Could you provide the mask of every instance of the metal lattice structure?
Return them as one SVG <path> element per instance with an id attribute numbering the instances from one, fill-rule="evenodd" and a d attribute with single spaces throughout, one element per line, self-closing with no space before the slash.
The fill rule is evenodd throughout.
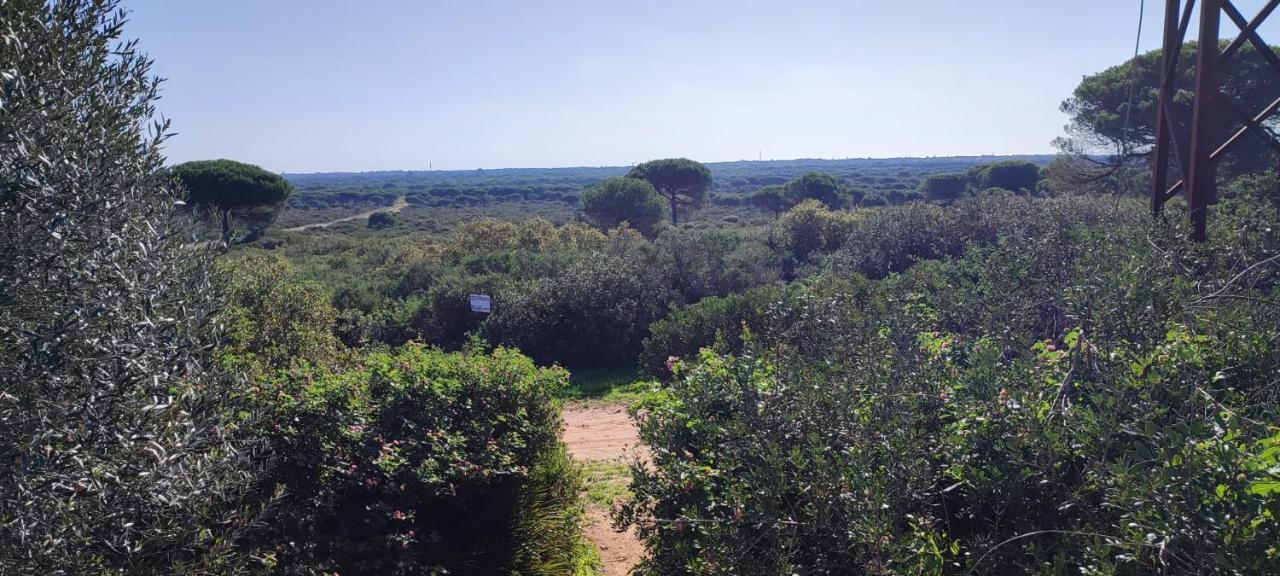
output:
<path id="1" fill-rule="evenodd" d="M 1157 118 L 1152 197 L 1152 212 L 1158 215 L 1165 202 L 1184 191 L 1189 207 L 1193 240 L 1205 240 L 1208 205 L 1216 195 L 1215 163 L 1251 130 L 1259 132 L 1265 140 L 1280 152 L 1280 145 L 1261 125 L 1280 108 L 1280 97 L 1259 111 L 1245 111 L 1221 93 L 1220 71 L 1246 42 L 1250 43 L 1270 65 L 1270 70 L 1280 77 L 1280 58 L 1256 31 L 1280 4 L 1280 0 L 1269 0 L 1252 20 L 1246 19 L 1230 0 L 1201 0 L 1197 47 L 1195 59 L 1196 72 L 1189 124 L 1174 108 L 1174 95 L 1181 48 L 1185 41 L 1196 0 L 1166 0 L 1161 73 Z M 1241 32 L 1224 48 L 1220 43 L 1220 22 L 1224 13 Z M 1221 130 L 1225 117 L 1240 126 L 1224 139 Z M 1181 179 L 1169 185 L 1171 155 L 1177 164 Z"/>

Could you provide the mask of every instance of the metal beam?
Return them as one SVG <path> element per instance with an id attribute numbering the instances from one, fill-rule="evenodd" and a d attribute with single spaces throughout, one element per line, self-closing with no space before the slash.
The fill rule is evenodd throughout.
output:
<path id="1" fill-rule="evenodd" d="M 1221 92 L 1223 69 L 1246 43 L 1252 44 L 1269 66 L 1267 72 L 1280 76 L 1280 58 L 1257 32 L 1264 21 L 1280 7 L 1280 0 L 1269 0 L 1252 20 L 1247 20 L 1230 0 L 1201 0 L 1195 59 L 1196 73 L 1190 118 L 1181 118 L 1172 96 L 1177 92 L 1178 59 L 1188 33 L 1195 0 L 1166 0 L 1160 92 L 1158 103 L 1151 203 L 1153 214 L 1159 214 L 1164 203 L 1180 192 L 1185 192 L 1192 228 L 1191 237 L 1199 242 L 1206 238 L 1208 206 L 1214 201 L 1216 194 L 1215 164 L 1251 130 L 1255 130 L 1279 153 L 1280 145 L 1263 123 L 1280 109 L 1280 99 L 1275 100 L 1260 112 L 1242 110 Z M 1219 44 L 1221 21 L 1223 13 L 1241 30 L 1223 50 Z M 1227 112 L 1243 125 L 1226 135 L 1235 125 L 1224 122 Z M 1177 166 L 1181 179 L 1170 185 L 1171 166 Z"/>
<path id="2" fill-rule="evenodd" d="M 1195 95 L 1193 100 L 1191 146 L 1186 191 L 1192 226 L 1192 240 L 1204 241 L 1206 237 L 1208 203 L 1215 194 L 1216 182 L 1211 158 L 1218 125 L 1215 113 L 1216 107 L 1214 100 L 1218 97 L 1218 73 L 1220 16 L 1222 0 L 1202 0 L 1196 63 Z"/>
<path id="3" fill-rule="evenodd" d="M 1172 132 L 1169 125 L 1171 118 L 1165 104 L 1164 97 L 1176 71 L 1176 61 L 1182 42 L 1178 34 L 1178 12 L 1180 0 L 1166 0 L 1163 44 L 1166 48 L 1162 52 L 1162 60 L 1159 101 L 1157 109 L 1156 140 L 1154 154 L 1153 179 L 1153 192 L 1151 203 L 1152 215 L 1158 215 L 1166 199 L 1164 194 L 1168 181 L 1168 165 Z M 1169 50 L 1167 46 L 1180 46 L 1178 51 Z"/>

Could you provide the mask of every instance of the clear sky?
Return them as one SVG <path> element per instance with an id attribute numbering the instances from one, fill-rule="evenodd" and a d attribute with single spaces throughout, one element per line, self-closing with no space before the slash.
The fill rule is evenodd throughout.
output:
<path id="1" fill-rule="evenodd" d="M 342 1 L 334 0 L 124 0 L 133 13 L 129 30 L 156 61 L 156 73 L 168 78 L 159 107 L 179 134 L 167 144 L 171 162 L 226 156 L 282 172 L 519 167 L 626 165 L 658 157 L 683 156 L 704 160 L 970 155 L 1049 152 L 1066 119 L 1057 109 L 1083 76 L 1128 59 L 1133 47 L 1139 0 L 835 0 L 831 1 L 397 0 Z M 1159 47 L 1162 1 L 1147 0 L 1143 50 Z M 1238 6 L 1250 16 L 1263 1 L 1241 0 Z"/>

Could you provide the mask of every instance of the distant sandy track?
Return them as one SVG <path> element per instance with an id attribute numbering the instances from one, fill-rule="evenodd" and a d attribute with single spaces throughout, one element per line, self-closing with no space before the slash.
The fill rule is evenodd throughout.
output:
<path id="1" fill-rule="evenodd" d="M 571 455 L 578 461 L 611 461 L 626 462 L 632 455 L 643 454 L 636 428 L 627 413 L 625 406 L 614 404 L 610 405 L 568 405 L 562 413 L 564 422 L 563 439 Z M 606 576 L 624 576 L 629 574 L 644 554 L 644 548 L 633 529 L 620 533 L 612 528 L 608 510 L 593 506 L 588 506 L 588 524 L 584 535 L 599 549 Z"/>
<path id="2" fill-rule="evenodd" d="M 325 228 L 338 223 L 362 219 L 366 219 L 371 215 L 378 212 L 383 212 L 396 213 L 404 209 L 408 204 L 404 196 L 398 197 L 392 206 L 380 208 L 364 212 L 354 215 L 325 222 L 308 224 L 284 229 L 285 232 L 296 232 L 314 228 Z"/>

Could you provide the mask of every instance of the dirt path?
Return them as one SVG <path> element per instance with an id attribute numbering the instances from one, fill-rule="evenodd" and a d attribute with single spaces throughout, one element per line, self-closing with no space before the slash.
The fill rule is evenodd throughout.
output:
<path id="1" fill-rule="evenodd" d="M 397 213 L 409 205 L 403 196 L 399 196 L 392 206 L 379 208 L 354 215 L 325 222 L 308 224 L 284 229 L 285 232 L 296 232 L 314 228 L 325 228 L 338 223 L 368 218 L 371 215 L 377 212 L 382 212 Z"/>
<path id="2" fill-rule="evenodd" d="M 624 465 L 641 449 L 636 429 L 623 405 L 572 404 L 565 407 L 562 415 L 564 420 L 563 439 L 574 460 L 589 464 L 602 463 Z M 632 529 L 621 533 L 612 529 L 608 508 L 589 502 L 587 511 L 589 523 L 584 534 L 599 549 L 606 576 L 626 576 L 642 557 L 644 548 Z M 612 481 L 626 483 L 624 476 Z"/>

